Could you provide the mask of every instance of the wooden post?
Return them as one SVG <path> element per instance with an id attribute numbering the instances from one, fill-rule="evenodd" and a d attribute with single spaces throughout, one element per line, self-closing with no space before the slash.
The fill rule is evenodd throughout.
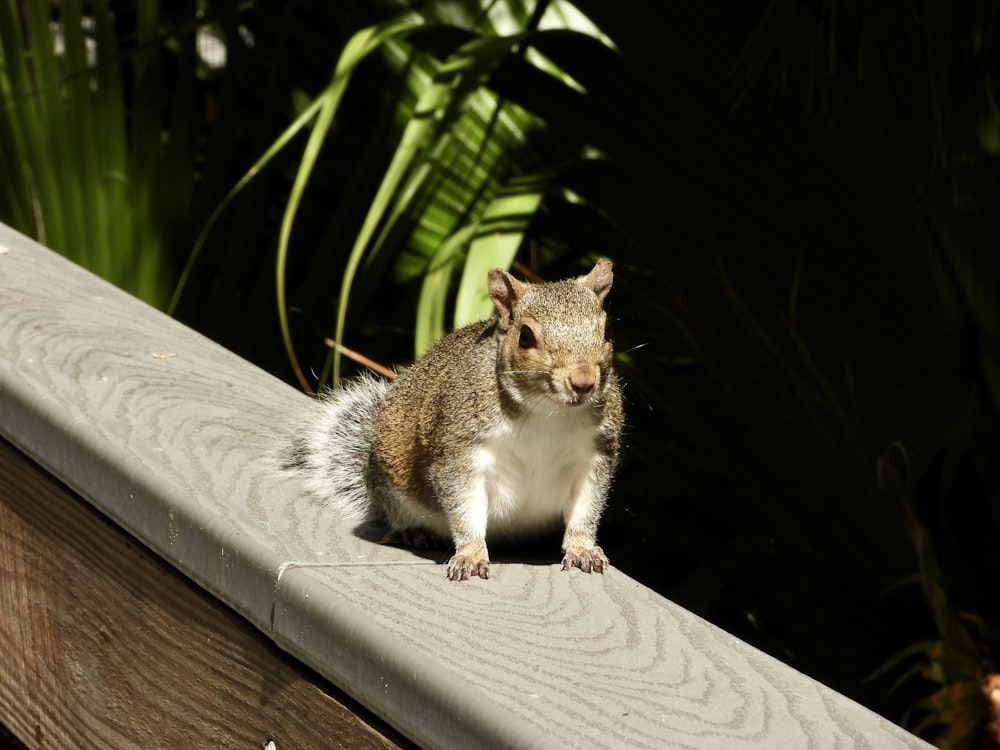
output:
<path id="1" fill-rule="evenodd" d="M 0 647 L 0 720 L 29 748 L 261 748 L 272 738 L 277 750 L 311 748 L 397 748 L 398 735 L 313 672 L 285 654 L 246 621 L 173 570 L 10 445 L 0 439 Z"/>

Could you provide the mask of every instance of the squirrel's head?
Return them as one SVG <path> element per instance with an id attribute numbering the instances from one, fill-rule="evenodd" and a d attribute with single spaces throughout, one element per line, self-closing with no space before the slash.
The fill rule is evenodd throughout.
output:
<path id="1" fill-rule="evenodd" d="M 601 259 L 587 275 L 558 282 L 542 283 L 521 282 L 500 268 L 489 271 L 489 292 L 497 310 L 496 330 L 499 340 L 498 369 L 501 385 L 516 402 L 527 404 L 543 398 L 567 407 L 599 403 L 607 387 L 613 353 L 609 327 L 603 303 L 612 285 L 613 277 L 611 262 Z"/>

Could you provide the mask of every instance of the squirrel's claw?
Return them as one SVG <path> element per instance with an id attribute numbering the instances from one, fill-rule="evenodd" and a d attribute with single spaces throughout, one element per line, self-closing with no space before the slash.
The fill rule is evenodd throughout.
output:
<path id="1" fill-rule="evenodd" d="M 594 572 L 603 574 L 604 570 L 611 564 L 599 545 L 587 548 L 571 548 L 566 550 L 562 563 L 562 570 L 566 571 L 575 567 L 586 573 Z"/>
<path id="2" fill-rule="evenodd" d="M 486 559 L 477 559 L 466 555 L 456 554 L 449 561 L 447 569 L 447 577 L 453 581 L 462 581 L 477 576 L 483 579 L 489 579 L 489 561 Z"/>

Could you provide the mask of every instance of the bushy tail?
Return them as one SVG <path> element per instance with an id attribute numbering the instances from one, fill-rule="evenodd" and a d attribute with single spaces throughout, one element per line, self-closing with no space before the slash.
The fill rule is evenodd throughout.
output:
<path id="1" fill-rule="evenodd" d="M 278 461 L 282 469 L 301 477 L 308 491 L 345 519 L 369 519 L 375 514 L 365 479 L 373 439 L 375 419 L 389 385 L 388 381 L 370 374 L 345 383 L 340 390 L 326 393 L 304 417 L 304 422 L 279 451 Z"/>

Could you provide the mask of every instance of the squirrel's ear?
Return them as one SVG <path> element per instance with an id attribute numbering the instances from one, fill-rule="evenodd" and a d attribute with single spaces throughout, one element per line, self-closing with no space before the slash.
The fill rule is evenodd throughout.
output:
<path id="1" fill-rule="evenodd" d="M 612 263 L 606 259 L 601 259 L 587 275 L 578 277 L 578 282 L 591 289 L 595 293 L 598 299 L 602 304 L 604 300 L 611 288 L 613 280 Z"/>
<path id="2" fill-rule="evenodd" d="M 501 328 L 505 330 L 510 326 L 513 318 L 512 310 L 514 303 L 524 292 L 525 284 L 521 282 L 502 269 L 491 269 L 488 275 L 488 288 L 489 294 L 497 309 Z"/>

